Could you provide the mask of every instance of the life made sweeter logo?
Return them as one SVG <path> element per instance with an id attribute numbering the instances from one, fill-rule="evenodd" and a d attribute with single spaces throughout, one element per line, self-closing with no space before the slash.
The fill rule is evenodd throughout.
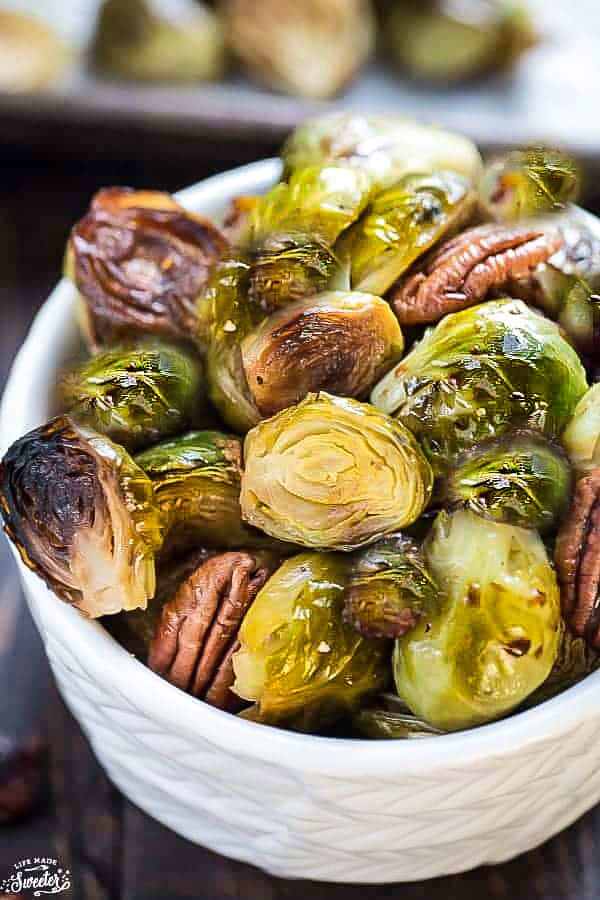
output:
<path id="1" fill-rule="evenodd" d="M 36 858 L 22 860 L 14 864 L 12 873 L 0 882 L 0 891 L 7 895 L 16 896 L 20 895 L 37 897 L 63 893 L 71 888 L 70 870 L 62 868 L 56 859 L 34 857 Z"/>

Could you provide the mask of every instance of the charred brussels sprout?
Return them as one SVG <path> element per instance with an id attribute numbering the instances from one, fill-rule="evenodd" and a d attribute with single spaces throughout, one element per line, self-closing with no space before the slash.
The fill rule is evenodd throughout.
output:
<path id="1" fill-rule="evenodd" d="M 425 614 L 435 607 L 439 599 L 439 590 L 426 565 L 418 545 L 411 539 L 402 535 L 392 535 L 354 554 L 350 562 L 345 595 L 345 621 L 360 633 L 367 637 L 397 638 L 411 630 Z"/>
<path id="2" fill-rule="evenodd" d="M 596 468 L 600 467 L 600 382 L 592 386 L 584 395 L 576 406 L 573 416 L 562 436 L 562 441 L 571 461 L 580 476 L 586 474 Z"/>
<path id="3" fill-rule="evenodd" d="M 535 41 L 531 21 L 525 7 L 510 0 L 468 0 L 458 3 L 447 0 L 400 0 L 391 4 L 382 26 L 385 42 L 393 59 L 410 75 L 420 80 L 449 83 L 462 81 L 494 70 L 506 68 L 520 57 Z"/>
<path id="4" fill-rule="evenodd" d="M 245 470 L 242 479 L 241 505 L 244 519 L 274 537 L 309 547 L 348 550 L 369 543 L 416 520 L 429 502 L 432 486 L 432 471 L 408 429 L 366 404 L 331 396 L 321 392 L 261 423 L 247 435 L 244 448 Z"/>
<path id="5" fill-rule="evenodd" d="M 264 722 L 287 725 L 303 731 L 318 728 L 355 709 L 364 697 L 385 687 L 389 676 L 389 650 L 387 642 L 367 640 L 345 625 L 342 616 L 346 561 L 342 555 L 306 553 L 287 560 L 263 587 L 246 615 L 239 633 L 240 649 L 233 658 L 235 676 L 234 692 L 258 705 L 255 717 Z"/>
<path id="6" fill-rule="evenodd" d="M 408 173 L 449 169 L 463 174 L 473 180 L 478 180 L 482 165 L 481 157 L 474 143 L 460 135 L 399 117 L 365 116 L 355 113 L 334 113 L 307 122 L 295 130 L 284 146 L 282 154 L 286 172 L 289 176 L 309 166 L 342 163 L 361 169 L 368 175 L 374 188 L 383 189 L 393 186 L 400 178 Z"/>
<path id="7" fill-rule="evenodd" d="M 229 44 L 243 66 L 250 74 L 270 87 L 307 98 L 322 99 L 334 96 L 362 67 L 373 50 L 375 38 L 374 19 L 370 0 L 312 0 L 308 3 L 289 0 L 223 0 L 222 9 Z"/>
<path id="8" fill-rule="evenodd" d="M 97 66 L 119 77 L 136 80 L 197 81 L 215 79 L 222 74 L 224 67 L 224 41 L 221 27 L 215 14 L 206 7 L 189 0 L 180 0 L 169 9 L 153 0 L 105 0 L 99 12 L 92 49 L 92 56 Z"/>
<path id="9" fill-rule="evenodd" d="M 94 431 L 78 426 L 66 416 L 61 416 L 17 441 L 8 451 L 0 468 L 0 507 L 6 523 L 6 532 L 19 549 L 24 563 L 42 577 L 56 594 L 92 618 L 146 606 L 155 591 L 155 557 L 162 540 L 158 511 L 154 503 L 152 483 L 124 449 Z"/>
<path id="10" fill-rule="evenodd" d="M 421 340 L 405 358 L 380 381 L 371 394 L 371 402 L 378 408 L 399 418 L 416 436 L 438 475 L 444 474 L 459 452 L 483 440 L 504 434 L 517 427 L 540 431 L 550 438 L 558 436 L 570 419 L 577 403 L 587 388 L 585 372 L 576 352 L 562 337 L 557 326 L 517 300 L 502 299 L 482 304 L 447 316 Z"/>
<path id="11" fill-rule="evenodd" d="M 446 502 L 453 507 L 463 506 L 489 519 L 502 523 L 537 529 L 545 533 L 559 523 L 569 504 L 572 485 L 572 473 L 567 459 L 561 449 L 552 445 L 538 434 L 521 432 L 488 442 L 469 450 L 460 458 L 448 477 L 445 494 Z"/>
<path id="12" fill-rule="evenodd" d="M 201 405 L 202 381 L 200 364 L 178 349 L 157 345 L 111 350 L 96 356 L 65 377 L 60 387 L 62 400 L 75 420 L 100 432 L 129 449 L 134 449 L 150 444 L 184 429 L 194 423 Z"/>
<path id="13" fill-rule="evenodd" d="M 360 220 L 342 236 L 336 248 L 341 259 L 350 262 L 351 288 L 383 295 L 414 261 L 445 235 L 468 219 L 474 208 L 475 196 L 466 177 L 452 172 L 439 172 L 429 175 L 407 175 L 396 185 L 377 195 Z"/>
<path id="14" fill-rule="evenodd" d="M 322 241 L 307 235 L 293 234 L 269 237 L 253 252 L 249 278 L 248 297 L 249 302 L 268 314 L 286 306 L 290 303 L 319 293 L 329 286 L 339 270 L 339 261 L 333 251 Z"/>
<path id="15" fill-rule="evenodd" d="M 383 373 L 400 358 L 404 346 L 401 329 L 388 303 L 373 295 L 357 292 L 338 292 L 327 293 L 291 304 L 271 316 L 259 327 L 243 339 L 241 348 L 244 371 L 253 402 L 263 418 L 302 400 L 309 392 L 323 390 L 342 396 L 364 397 Z"/>
<path id="16" fill-rule="evenodd" d="M 439 515 L 426 545 L 426 559 L 445 596 L 437 614 L 423 618 L 414 630 L 397 641 L 394 657 L 394 673 L 398 693 L 414 714 L 438 728 L 457 730 L 485 723 L 508 713 L 544 682 L 556 661 L 560 636 L 560 597 L 555 575 L 539 536 L 533 531 L 489 522 L 465 510 L 449 516 L 446 512 Z"/>
<path id="17" fill-rule="evenodd" d="M 493 219 L 508 223 L 562 210 L 568 202 L 576 200 L 579 191 L 580 179 L 578 168 L 573 161 L 560 152 L 544 148 L 531 148 L 526 150 L 513 151 L 505 156 L 492 162 L 486 167 L 480 186 L 480 197 L 485 209 Z"/>
<path id="18" fill-rule="evenodd" d="M 211 222 L 182 208 L 167 194 L 138 191 L 122 188 L 108 188 L 97 193 L 87 214 L 73 229 L 67 250 L 66 271 L 77 287 L 82 298 L 81 317 L 84 336 L 92 349 L 141 335 L 152 335 L 202 345 L 207 336 L 202 333 L 196 298 L 205 290 L 211 268 L 228 247 L 225 239 Z"/>

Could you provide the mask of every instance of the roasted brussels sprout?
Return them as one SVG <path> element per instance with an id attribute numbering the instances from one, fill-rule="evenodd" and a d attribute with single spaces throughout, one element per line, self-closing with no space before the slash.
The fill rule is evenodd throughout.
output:
<path id="1" fill-rule="evenodd" d="M 384 694 L 371 705 L 359 710 L 352 720 L 353 729 L 358 737 L 373 739 L 394 739 L 398 740 L 437 736 L 444 734 L 444 732 L 415 717 L 396 695 Z"/>
<path id="2" fill-rule="evenodd" d="M 359 221 L 343 234 L 335 249 L 343 261 L 347 260 L 351 268 L 351 288 L 383 295 L 417 258 L 450 231 L 464 223 L 474 210 L 475 196 L 466 177 L 457 173 L 441 171 L 425 175 L 407 175 L 394 186 L 377 195 Z"/>
<path id="3" fill-rule="evenodd" d="M 401 357 L 404 344 L 401 329 L 388 303 L 378 297 L 365 293 L 336 291 L 293 303 L 266 319 L 264 323 L 243 339 L 241 347 L 244 372 L 253 401 L 262 417 L 270 416 L 300 401 L 310 392 L 324 390 L 340 396 L 364 397 L 377 380 Z"/>
<path id="4" fill-rule="evenodd" d="M 167 194 L 137 191 L 125 188 L 110 188 L 99 191 L 93 199 L 89 212 L 73 229 L 67 250 L 66 273 L 75 283 L 82 298 L 81 317 L 84 336 L 92 349 L 141 335 L 153 335 L 201 345 L 208 335 L 201 333 L 197 298 L 206 287 L 210 269 L 226 250 L 227 242 L 211 222 L 182 208 Z"/>
<path id="5" fill-rule="evenodd" d="M 446 169 L 459 172 L 477 182 L 482 166 L 481 157 L 474 143 L 465 137 L 431 126 L 400 117 L 366 116 L 360 114 L 341 112 L 310 120 L 296 129 L 283 147 L 282 154 L 286 172 L 288 176 L 309 166 L 340 163 L 352 165 L 367 173 L 374 188 L 383 189 L 393 186 L 405 174 Z"/>
<path id="6" fill-rule="evenodd" d="M 418 545 L 410 538 L 399 534 L 389 536 L 368 547 L 353 554 L 350 563 L 345 593 L 344 619 L 349 625 L 366 637 L 397 638 L 411 630 L 439 601 L 439 590 L 426 565 Z"/>
<path id="7" fill-rule="evenodd" d="M 558 151 L 545 148 L 531 148 L 513 151 L 487 165 L 480 184 L 480 199 L 487 213 L 495 220 L 508 223 L 562 210 L 568 202 L 577 200 L 580 184 L 580 176 L 576 163 Z"/>
<path id="8" fill-rule="evenodd" d="M 600 667 L 600 654 L 590 646 L 584 638 L 575 636 L 563 623 L 561 627 L 561 636 L 557 658 L 550 674 L 541 686 L 529 696 L 523 705 L 526 708 L 530 708 L 548 700 L 577 683 Z"/>
<path id="9" fill-rule="evenodd" d="M 423 338 L 401 362 L 378 383 L 371 394 L 371 402 L 385 413 L 394 415 L 415 434 L 438 476 L 444 474 L 459 452 L 485 439 L 504 434 L 519 426 L 541 432 L 550 438 L 558 436 L 570 419 L 577 403 L 587 389 L 585 371 L 575 350 L 565 341 L 556 325 L 517 300 L 499 299 L 446 316 L 435 328 L 428 330 Z"/>
<path id="10" fill-rule="evenodd" d="M 348 550 L 367 544 L 416 520 L 429 502 L 432 486 L 432 471 L 410 432 L 397 422 L 366 404 L 321 393 L 308 396 L 303 402 L 259 424 L 247 435 L 244 448 L 245 468 L 242 478 L 241 504 L 244 519 L 276 538 L 309 547 Z"/>
<path id="11" fill-rule="evenodd" d="M 325 726 L 340 716 L 352 712 L 365 697 L 384 688 L 389 678 L 389 642 L 366 640 L 344 624 L 342 616 L 344 582 L 346 562 L 343 556 L 329 553 L 305 553 L 287 560 L 263 587 L 246 615 L 239 634 L 240 650 L 232 657 L 236 679 L 233 690 L 241 697 L 258 705 L 254 717 L 264 722 L 308 730 Z"/>
<path id="12" fill-rule="evenodd" d="M 73 419 L 106 435 L 128 449 L 136 449 L 156 442 L 188 427 L 196 422 L 202 399 L 202 377 L 200 364 L 181 351 L 164 345 L 144 346 L 111 350 L 94 357 L 66 376 L 59 387 L 62 401 Z"/>
<path id="13" fill-rule="evenodd" d="M 572 485 L 572 473 L 567 458 L 560 448 L 551 444 L 538 434 L 527 432 L 517 432 L 479 445 L 465 452 L 452 469 L 445 485 L 445 502 L 452 507 L 464 507 L 489 519 L 502 523 L 537 529 L 546 533 L 559 523 L 569 504 Z"/>
<path id="14" fill-rule="evenodd" d="M 152 483 L 124 449 L 100 434 L 76 424 L 66 416 L 60 416 L 17 441 L 8 451 L 0 468 L 0 506 L 8 535 L 18 548 L 24 563 L 42 577 L 57 595 L 92 618 L 144 607 L 155 592 L 155 557 L 162 540 L 158 511 L 154 503 Z"/>
<path id="15" fill-rule="evenodd" d="M 488 521 L 468 511 L 460 511 L 451 515 L 440 513 L 425 546 L 426 559 L 445 596 L 436 614 L 422 618 L 414 630 L 397 640 L 394 656 L 394 674 L 398 693 L 414 714 L 437 728 L 458 730 L 490 721 L 508 713 L 544 682 L 550 673 L 557 657 L 560 635 L 560 597 L 555 575 L 539 536 L 533 531 Z"/>
<path id="16" fill-rule="evenodd" d="M 562 441 L 571 461 L 580 476 L 586 474 L 596 468 L 600 467 L 600 382 L 592 386 L 583 396 L 575 408 L 573 416 L 563 434 Z"/>
<path id="17" fill-rule="evenodd" d="M 242 65 L 250 74 L 270 87 L 308 98 L 321 99 L 332 97 L 352 79 L 368 59 L 374 47 L 375 31 L 371 0 L 255 0 L 223 0 L 222 9 L 229 44 Z"/>
<path id="18" fill-rule="evenodd" d="M 192 0 L 180 0 L 175 4 L 158 4 L 153 0 L 104 0 L 99 12 L 91 51 L 93 60 L 98 67 L 120 78 L 155 81 L 200 81 L 219 78 L 224 69 L 224 38 L 218 18 L 208 7 Z"/>
<path id="19" fill-rule="evenodd" d="M 70 52 L 53 30 L 36 17 L 10 9 L 1 9 L 0 14 L 0 91 L 14 93 L 36 91 L 51 87 L 65 70 L 70 58 Z"/>
<path id="20" fill-rule="evenodd" d="M 155 501 L 160 512 L 161 524 L 165 537 L 162 555 L 167 557 L 184 553 L 195 547 L 223 548 L 250 547 L 269 540 L 242 523 L 239 500 L 242 459 L 240 440 L 216 431 L 196 431 L 155 446 L 136 456 L 136 461 L 153 483 Z"/>
<path id="21" fill-rule="evenodd" d="M 409 75 L 421 80 L 447 83 L 455 83 L 511 65 L 535 42 L 532 24 L 525 7 L 511 0 L 463 0 L 459 3 L 448 0 L 398 0 L 391 4 L 382 24 L 384 40 L 392 57 Z"/>

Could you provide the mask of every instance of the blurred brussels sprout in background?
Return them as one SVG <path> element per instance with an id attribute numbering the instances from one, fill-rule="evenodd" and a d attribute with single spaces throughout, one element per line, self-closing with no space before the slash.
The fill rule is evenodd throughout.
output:
<path id="1" fill-rule="evenodd" d="M 547 532 L 559 523 L 569 504 L 573 480 L 571 468 L 564 452 L 537 434 L 529 432 L 518 432 L 507 434 L 466 451 L 458 460 L 448 476 L 444 492 L 444 501 L 452 507 L 464 507 L 487 518 L 499 522 Z"/>
<path id="2" fill-rule="evenodd" d="M 346 622 L 365 637 L 396 638 L 410 631 L 424 615 L 430 614 L 439 602 L 439 589 L 428 570 L 418 545 L 410 538 L 399 534 L 389 536 L 353 554 L 350 561 L 346 588 L 344 617 Z"/>
<path id="3" fill-rule="evenodd" d="M 370 0 L 254 0 L 222 0 L 221 5 L 228 43 L 241 65 L 249 74 L 270 87 L 303 97 L 321 99 L 335 96 L 361 69 L 373 52 L 375 39 L 375 24 Z"/>
<path id="4" fill-rule="evenodd" d="M 563 434 L 562 441 L 571 461 L 579 475 L 585 475 L 600 466 L 600 382 L 592 386 L 580 400 L 574 411 L 573 416 Z"/>
<path id="5" fill-rule="evenodd" d="M 396 696 L 385 692 L 372 703 L 357 712 L 352 721 L 353 729 L 357 737 L 373 739 L 411 739 L 441 735 L 445 732 L 433 727 L 424 721 L 411 714 L 409 708 Z"/>
<path id="6" fill-rule="evenodd" d="M 0 9 L 0 91 L 10 93 L 38 91 L 52 87 L 65 70 L 70 60 L 69 50 L 55 32 L 38 18 L 16 10 Z"/>
<path id="7" fill-rule="evenodd" d="M 468 511 L 460 511 L 453 514 L 440 513 L 425 546 L 426 560 L 445 597 L 436 614 L 423 617 L 414 630 L 397 640 L 394 656 L 394 674 L 398 693 L 416 716 L 441 729 L 458 730 L 491 721 L 511 711 L 546 680 L 557 658 L 561 628 L 559 591 L 555 575 L 537 532 L 488 521 Z"/>
<path id="8" fill-rule="evenodd" d="M 429 502 L 432 488 L 432 472 L 410 432 L 397 422 L 368 405 L 321 392 L 257 425 L 247 436 L 244 448 L 245 470 L 242 477 L 241 505 L 244 519 L 276 538 L 309 547 L 348 550 L 369 543 L 416 520 Z"/>
<path id="9" fill-rule="evenodd" d="M 488 72 L 508 67 L 536 42 L 531 19 L 525 6 L 512 0 L 462 0 L 458 3 L 453 0 L 392 0 L 386 8 L 382 24 L 383 41 L 394 61 L 411 76 L 417 79 L 447 84 L 466 80 Z"/>
<path id="10" fill-rule="evenodd" d="M 482 167 L 481 157 L 475 144 L 467 138 L 439 128 L 400 117 L 382 116 L 366 116 L 356 113 L 338 112 L 307 121 L 295 130 L 285 144 L 281 154 L 288 177 L 308 166 L 343 163 L 362 169 L 369 176 L 373 189 L 384 189 L 392 186 L 405 174 L 447 169 L 461 173 L 476 182 L 479 178 Z"/>
<path id="11" fill-rule="evenodd" d="M 92 618 L 146 606 L 155 591 L 155 557 L 162 540 L 158 511 L 154 503 L 152 483 L 124 449 L 98 433 L 77 425 L 66 416 L 61 416 L 21 438 L 9 449 L 0 467 L 0 506 L 8 535 L 18 548 L 24 563 L 39 575 L 58 596 Z"/>
<path id="12" fill-rule="evenodd" d="M 575 350 L 565 341 L 556 325 L 517 300 L 499 299 L 448 315 L 434 329 L 429 329 L 408 355 L 377 384 L 371 395 L 371 402 L 384 412 L 396 416 L 415 434 L 437 475 L 442 475 L 454 461 L 457 453 L 485 439 L 504 434 L 517 427 L 531 428 L 551 438 L 559 435 L 570 419 L 577 403 L 587 389 L 585 371 Z"/>
<path id="13" fill-rule="evenodd" d="M 233 657 L 235 676 L 234 691 L 241 697 L 258 705 L 254 718 L 267 723 L 282 724 L 302 730 L 322 728 L 341 716 L 352 712 L 365 697 L 384 688 L 389 679 L 389 646 L 387 642 L 366 640 L 344 624 L 342 614 L 346 559 L 338 554 L 304 553 L 286 561 L 261 590 L 245 617 L 239 635 L 240 649 Z"/>
<path id="14" fill-rule="evenodd" d="M 64 377 L 59 387 L 61 398 L 73 419 L 104 434 L 130 450 L 154 443 L 195 423 L 202 403 L 202 373 L 200 363 L 179 350 L 162 344 L 110 350 L 98 355 Z"/>
<path id="15" fill-rule="evenodd" d="M 81 321 L 84 337 L 92 350 L 141 335 L 167 338 L 202 346 L 207 339 L 199 313 L 197 298 L 206 288 L 212 266 L 221 258 L 228 246 L 224 237 L 208 219 L 188 212 L 168 194 L 114 187 L 100 190 L 93 199 L 89 211 L 73 228 L 67 250 L 65 272 L 74 282 L 81 296 Z"/>
<path id="16" fill-rule="evenodd" d="M 405 176 L 394 186 L 378 194 L 358 222 L 345 232 L 337 243 L 336 250 L 341 259 L 350 265 L 352 288 L 383 295 L 417 258 L 448 233 L 467 221 L 474 210 L 475 196 L 466 177 L 457 173 L 440 171 L 430 174 Z"/>
<path id="17" fill-rule="evenodd" d="M 170 5 L 150 0 L 104 0 L 99 12 L 91 51 L 94 62 L 101 69 L 120 78 L 156 81 L 199 81 L 216 79 L 224 73 L 224 39 L 218 18 L 207 6 L 193 0 L 182 0 Z"/>
<path id="18" fill-rule="evenodd" d="M 271 316 L 260 326 L 242 340 L 242 360 L 247 383 L 255 405 L 263 417 L 269 416 L 301 400 L 310 392 L 322 390 L 341 396 L 364 397 L 379 378 L 401 357 L 404 344 L 401 330 L 389 304 L 374 295 L 357 292 L 333 291 L 291 304 Z"/>
<path id="19" fill-rule="evenodd" d="M 566 204 L 577 199 L 580 188 L 580 172 L 575 162 L 561 152 L 546 148 L 533 148 L 513 151 L 489 163 L 485 169 L 479 186 L 480 198 L 485 210 L 494 220 L 508 223 L 562 210 Z"/>

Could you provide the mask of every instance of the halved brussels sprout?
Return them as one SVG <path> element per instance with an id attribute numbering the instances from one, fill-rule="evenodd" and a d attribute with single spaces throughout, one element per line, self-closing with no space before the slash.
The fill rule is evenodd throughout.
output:
<path id="1" fill-rule="evenodd" d="M 82 299 L 80 311 L 83 335 L 92 350 L 141 335 L 151 335 L 203 346 L 207 336 L 201 328 L 197 298 L 206 288 L 210 270 L 227 249 L 227 241 L 209 220 L 186 211 L 168 194 L 114 187 L 101 190 L 93 198 L 89 212 L 73 228 L 67 249 L 65 271 L 77 287 Z"/>
<path id="2" fill-rule="evenodd" d="M 557 321 L 581 353 L 594 359 L 600 351 L 600 293 L 594 290 L 582 279 L 572 278 L 563 296 L 560 310 L 558 314 Z"/>
<path id="3" fill-rule="evenodd" d="M 240 650 L 232 657 L 236 679 L 233 690 L 241 697 L 257 704 L 252 717 L 266 723 L 286 725 L 301 730 L 314 730 L 354 710 L 364 697 L 385 687 L 389 677 L 389 642 L 366 640 L 344 624 L 342 616 L 346 561 L 342 555 L 327 553 L 305 553 L 285 561 L 261 590 L 245 617 L 239 634 Z"/>
<path id="4" fill-rule="evenodd" d="M 391 187 L 405 174 L 448 169 L 461 173 L 476 182 L 482 170 L 482 158 L 475 144 L 466 137 L 432 126 L 422 124 L 406 118 L 386 116 L 366 116 L 356 113 L 338 112 L 310 120 L 296 129 L 285 144 L 281 153 L 288 176 L 307 167 L 328 163 L 340 163 L 352 165 L 367 173 L 375 190 Z"/>
<path id="5" fill-rule="evenodd" d="M 371 395 L 371 402 L 378 408 L 399 418 L 417 437 L 436 474 L 444 474 L 459 452 L 483 440 L 504 434 L 518 426 L 541 432 L 550 438 L 558 436 L 571 417 L 577 403 L 587 388 L 585 371 L 575 350 L 565 341 L 556 325 L 517 300 L 500 298 L 447 316 L 425 335 L 406 357 L 377 384 Z"/>
<path id="6" fill-rule="evenodd" d="M 109 350 L 89 360 L 67 375 L 59 387 L 61 398 L 73 419 L 104 434 L 130 450 L 153 443 L 188 427 L 197 420 L 202 398 L 202 373 L 200 363 L 179 350 L 162 344 Z"/>
<path id="7" fill-rule="evenodd" d="M 246 526 L 242 521 L 239 499 L 242 462 L 242 449 L 240 440 L 217 431 L 196 431 L 154 446 L 136 457 L 136 462 L 153 482 L 155 502 L 160 512 L 161 524 L 165 537 L 162 556 L 180 555 L 195 547 L 224 548 L 252 547 L 270 540 Z"/>
<path id="8" fill-rule="evenodd" d="M 414 261 L 439 240 L 468 219 L 475 206 L 475 194 L 470 188 L 469 179 L 457 173 L 439 171 L 431 174 L 407 175 L 392 187 L 378 194 L 358 222 L 345 232 L 336 245 L 336 250 L 342 261 L 348 261 L 351 268 L 351 288 L 383 295 Z"/>
<path id="9" fill-rule="evenodd" d="M 541 147 L 513 151 L 487 165 L 480 183 L 480 199 L 487 213 L 496 221 L 513 222 L 562 210 L 568 202 L 576 201 L 580 186 L 580 174 L 574 161 L 559 151 Z"/>
<path id="10" fill-rule="evenodd" d="M 535 433 L 517 432 L 479 445 L 465 452 L 450 472 L 444 490 L 445 501 L 452 507 L 464 507 L 489 519 L 499 522 L 547 532 L 559 523 L 569 504 L 573 480 L 571 468 L 563 451 Z"/>
<path id="11" fill-rule="evenodd" d="M 273 88 L 306 98 L 323 99 L 334 96 L 363 66 L 372 52 L 375 41 L 375 24 L 370 0 L 313 0 L 308 4 L 285 0 L 224 0 L 221 9 L 230 46 L 242 65 L 251 75 Z"/>
<path id="12" fill-rule="evenodd" d="M 429 502 L 432 488 L 432 472 L 410 432 L 399 423 L 366 404 L 321 393 L 308 396 L 303 402 L 259 424 L 247 435 L 244 448 L 245 468 L 242 478 L 241 504 L 244 519 L 276 538 L 309 547 L 348 550 L 367 544 L 416 520 Z"/>
<path id="13" fill-rule="evenodd" d="M 366 637 L 396 638 L 410 631 L 424 615 L 439 603 L 439 589 L 427 568 L 419 546 L 410 538 L 398 534 L 389 536 L 353 554 L 351 558 L 345 594 L 345 621 Z"/>
<path id="14" fill-rule="evenodd" d="M 160 548 L 162 540 L 158 511 L 154 502 L 152 483 L 124 449 L 100 434 L 76 424 L 67 416 L 61 416 L 21 438 L 9 449 L 0 468 L 0 506 L 8 535 L 17 547 L 25 564 L 39 575 L 58 596 L 93 618 L 144 607 L 155 592 L 155 555 Z"/>
<path id="15" fill-rule="evenodd" d="M 364 397 L 379 378 L 401 357 L 404 345 L 401 329 L 388 303 L 374 295 L 357 292 L 330 291 L 319 296 L 295 302 L 272 315 L 242 340 L 241 349 L 244 372 L 252 399 L 261 416 L 269 416 L 298 402 L 312 391 L 324 390 L 339 396 Z"/>
<path id="16" fill-rule="evenodd" d="M 214 13 L 206 6 L 190 0 L 179 0 L 174 4 L 157 3 L 153 0 L 104 0 L 99 12 L 91 51 L 95 63 L 101 68 L 119 77 L 138 80 L 191 81 L 211 80 L 218 78 L 224 70 L 224 39 L 219 21 Z"/>
<path id="17" fill-rule="evenodd" d="M 386 739 L 402 740 L 443 735 L 443 730 L 435 728 L 424 721 L 411 714 L 409 709 L 397 696 L 390 694 L 382 694 L 373 704 L 359 710 L 352 720 L 353 729 L 359 737 L 379 740 Z"/>
<path id="18" fill-rule="evenodd" d="M 579 475 L 583 475 L 600 466 L 600 382 L 592 386 L 583 396 L 575 408 L 573 416 L 563 434 L 562 441 L 571 461 Z"/>
<path id="19" fill-rule="evenodd" d="M 453 514 L 440 513 L 425 546 L 426 560 L 446 597 L 436 613 L 422 618 L 414 630 L 397 641 L 394 656 L 394 674 L 398 693 L 414 714 L 436 727 L 446 730 L 458 730 L 491 721 L 511 711 L 546 680 L 557 658 L 561 627 L 559 591 L 555 574 L 539 536 L 533 531 L 488 521 L 468 511 L 460 511 Z"/>

